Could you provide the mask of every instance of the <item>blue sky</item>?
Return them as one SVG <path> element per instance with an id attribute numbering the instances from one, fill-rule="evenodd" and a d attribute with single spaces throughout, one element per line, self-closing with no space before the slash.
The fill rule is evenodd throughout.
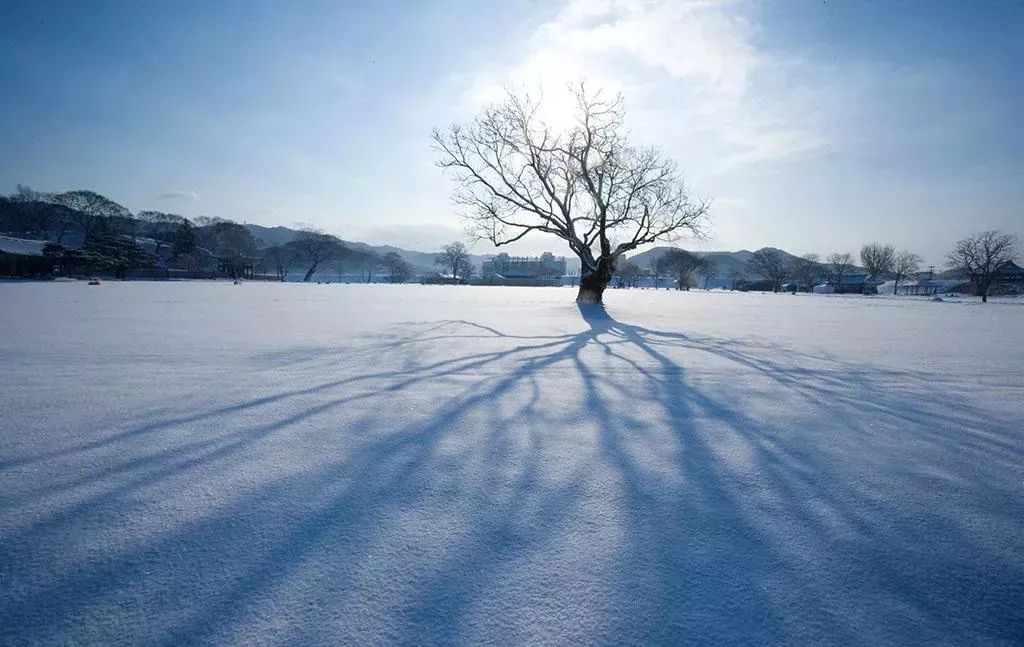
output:
<path id="1" fill-rule="evenodd" d="M 132 208 L 224 217 L 262 224 L 310 223 L 350 239 L 429 250 L 461 236 L 462 226 L 449 199 L 452 184 L 433 166 L 430 129 L 467 118 L 510 84 L 542 89 L 550 97 L 578 78 L 624 92 L 629 110 L 628 124 L 638 142 L 657 145 L 680 162 L 694 191 L 715 199 L 712 239 L 683 246 L 715 250 L 779 246 L 795 253 L 853 251 L 869 240 L 891 241 L 938 264 L 953 241 L 976 230 L 997 227 L 1024 236 L 1024 85 L 1019 80 L 1024 59 L 1024 3 L 1020 2 L 819 2 L 536 2 L 308 3 L 304 2 L 88 3 L 5 2 L 0 10 L 0 85 L 5 91 L 0 107 L 0 192 L 24 183 L 42 191 L 92 187 Z M 525 239 L 515 251 L 561 250 L 557 241 Z"/>

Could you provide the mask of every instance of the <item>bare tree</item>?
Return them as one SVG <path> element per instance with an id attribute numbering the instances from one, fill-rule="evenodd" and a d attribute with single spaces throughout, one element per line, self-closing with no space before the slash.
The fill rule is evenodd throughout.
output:
<path id="1" fill-rule="evenodd" d="M 677 282 L 677 290 L 689 290 L 691 276 L 702 266 L 702 259 L 695 254 L 682 249 L 671 249 L 658 259 L 661 269 L 661 273 L 675 277 Z"/>
<path id="2" fill-rule="evenodd" d="M 642 276 L 642 269 L 633 262 L 627 261 L 618 266 L 617 274 L 623 284 L 628 287 L 636 287 L 639 280 Z"/>
<path id="3" fill-rule="evenodd" d="M 21 233 L 22 237 L 36 237 L 61 243 L 66 232 L 71 225 L 70 210 L 52 202 L 53 195 L 33 190 L 30 186 L 18 184 L 15 192 L 6 198 L 0 197 L 0 231 Z"/>
<path id="4" fill-rule="evenodd" d="M 764 248 L 754 252 L 748 263 L 752 272 L 763 277 L 771 282 L 773 292 L 779 292 L 788 272 L 788 262 L 787 255 L 780 250 L 772 248 Z"/>
<path id="5" fill-rule="evenodd" d="M 469 253 L 464 244 L 460 242 L 454 242 L 443 247 L 441 252 L 435 257 L 435 264 L 444 268 L 450 272 L 453 280 L 457 282 L 461 279 L 468 279 L 472 272 L 472 265 Z"/>
<path id="6" fill-rule="evenodd" d="M 344 248 L 339 239 L 318 229 L 307 227 L 302 230 L 297 238 L 288 244 L 302 260 L 310 264 L 303 281 L 309 283 L 316 272 L 320 264 L 327 262 L 339 256 L 344 252 Z"/>
<path id="7" fill-rule="evenodd" d="M 789 274 L 803 286 L 805 291 L 809 293 L 813 291 L 814 284 L 821 275 L 820 256 L 816 253 L 809 253 L 800 257 L 792 259 L 790 263 Z"/>
<path id="8" fill-rule="evenodd" d="M 842 281 L 843 277 L 850 273 L 854 266 L 852 253 L 831 253 L 826 260 L 830 266 L 832 277 L 835 282 L 835 293 L 843 293 Z"/>
<path id="9" fill-rule="evenodd" d="M 527 95 L 508 94 L 503 104 L 488 108 L 470 124 L 434 131 L 433 138 L 440 157 L 438 162 L 459 184 L 454 200 L 465 208 L 472 234 L 497 246 L 506 245 L 535 232 L 561 237 L 582 262 L 578 302 L 600 302 L 622 254 L 644 244 L 677 238 L 683 232 L 699 236 L 710 206 L 706 201 L 691 198 L 674 163 L 655 150 L 629 145 L 623 121 L 624 107 L 621 96 L 607 97 L 600 92 L 591 93 L 581 84 L 575 91 L 575 124 L 564 130 L 555 129 L 541 117 L 541 103 Z"/>
<path id="10" fill-rule="evenodd" d="M 977 294 L 982 297 L 982 303 L 987 302 L 988 295 L 996 273 L 1002 264 L 1015 259 L 1017 240 L 1015 236 L 997 231 L 986 231 L 971 236 L 956 243 L 955 247 L 947 256 L 948 266 L 956 269 L 968 276 L 975 287 Z"/>
<path id="11" fill-rule="evenodd" d="M 899 283 L 906 277 L 919 271 L 922 260 L 920 256 L 905 250 L 896 254 L 892 266 L 891 273 L 894 278 L 894 282 L 893 295 L 897 294 Z"/>
<path id="12" fill-rule="evenodd" d="M 49 239 L 50 224 L 48 214 L 49 209 L 38 209 L 39 206 L 47 207 L 51 205 L 40 205 L 34 199 L 34 192 L 29 188 L 19 184 L 17 193 L 7 196 L 0 196 L 0 233 L 9 234 L 18 233 L 22 238 L 27 238 L 34 234 L 44 239 Z"/>
<path id="13" fill-rule="evenodd" d="M 159 253 L 162 246 L 172 244 L 182 223 L 186 220 L 183 216 L 155 211 L 141 211 L 136 214 L 136 219 L 142 224 L 142 234 L 155 240 L 157 245 L 154 254 L 159 257 Z"/>
<path id="14" fill-rule="evenodd" d="M 411 267 L 397 252 L 388 252 L 382 259 L 383 266 L 388 270 L 390 283 L 403 283 L 408 280 L 411 274 Z"/>
<path id="15" fill-rule="evenodd" d="M 172 242 L 173 248 L 173 254 L 172 261 L 177 262 L 184 262 L 187 269 L 193 270 L 199 257 L 198 240 L 196 229 L 189 219 L 185 219 L 176 229 Z"/>
<path id="16" fill-rule="evenodd" d="M 296 262 L 296 248 L 282 245 L 268 247 L 264 250 L 262 256 L 265 261 L 273 268 L 280 281 L 284 281 L 293 264 Z"/>
<path id="17" fill-rule="evenodd" d="M 703 279 L 703 289 L 708 290 L 708 285 L 710 280 L 716 277 L 717 273 L 717 265 L 713 260 L 705 256 L 701 260 L 701 264 L 697 271 Z"/>
<path id="18" fill-rule="evenodd" d="M 730 290 L 736 290 L 741 285 L 745 283 L 747 279 L 744 273 L 738 269 L 734 269 L 729 272 Z"/>
<path id="19" fill-rule="evenodd" d="M 48 201 L 52 196 L 35 190 L 27 185 L 17 184 L 15 193 L 10 196 L 12 200 L 22 203 Z"/>
<path id="20" fill-rule="evenodd" d="M 872 279 L 877 280 L 884 275 L 891 272 L 895 261 L 896 251 L 894 246 L 890 244 L 884 244 L 876 242 L 872 242 L 863 246 L 860 251 L 860 259 L 862 264 L 865 268 Z"/>
<path id="21" fill-rule="evenodd" d="M 101 232 L 107 221 L 114 219 L 131 219 L 131 212 L 123 206 L 98 193 L 87 190 L 75 190 L 54 195 L 50 200 L 54 203 L 68 208 L 71 221 L 81 229 L 86 238 L 97 235 Z"/>
<path id="22" fill-rule="evenodd" d="M 653 275 L 655 289 L 660 288 L 660 279 L 666 274 L 665 269 L 660 262 L 660 257 L 649 264 L 649 269 Z"/>

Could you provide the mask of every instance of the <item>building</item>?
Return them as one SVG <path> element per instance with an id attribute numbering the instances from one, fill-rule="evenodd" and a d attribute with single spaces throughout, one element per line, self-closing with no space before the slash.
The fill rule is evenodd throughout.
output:
<path id="1" fill-rule="evenodd" d="M 0 275 L 23 277 L 39 277 L 53 275 L 55 268 L 55 259 L 44 255 L 43 250 L 48 241 L 22 239 L 0 236 Z"/>
<path id="2" fill-rule="evenodd" d="M 903 283 L 898 286 L 897 290 L 898 294 L 916 296 L 933 296 L 948 287 L 930 275 L 919 278 L 916 280 Z"/>
<path id="3" fill-rule="evenodd" d="M 878 294 L 877 286 L 882 283 L 873 279 L 868 274 L 858 273 L 842 276 L 841 283 L 837 283 L 835 279 L 830 279 L 825 283 L 815 286 L 813 290 L 815 293 L 864 294 Z"/>
<path id="4" fill-rule="evenodd" d="M 481 274 L 482 278 L 517 279 L 532 279 L 560 277 L 566 273 L 566 261 L 564 257 L 556 257 L 548 251 L 537 257 L 516 257 L 501 253 L 489 259 L 483 261 Z"/>
<path id="5" fill-rule="evenodd" d="M 1024 269 L 1012 261 L 1006 261 L 997 268 L 994 275 L 995 282 L 1005 284 L 1024 284 Z"/>

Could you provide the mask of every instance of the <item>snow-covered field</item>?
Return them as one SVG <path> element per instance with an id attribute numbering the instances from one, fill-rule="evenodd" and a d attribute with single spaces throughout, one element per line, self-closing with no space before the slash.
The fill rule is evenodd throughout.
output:
<path id="1" fill-rule="evenodd" d="M 609 290 L 607 314 L 574 306 L 572 289 L 200 283 L 0 284 L 0 644 L 723 644 L 1019 644 L 1024 637 L 1024 305 L 801 295 Z"/>

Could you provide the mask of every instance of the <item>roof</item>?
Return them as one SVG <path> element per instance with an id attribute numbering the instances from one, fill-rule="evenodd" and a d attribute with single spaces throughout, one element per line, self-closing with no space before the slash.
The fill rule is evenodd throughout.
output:
<path id="1" fill-rule="evenodd" d="M 505 278 L 536 278 L 536 272 L 528 270 L 514 269 L 509 269 L 499 274 Z"/>
<path id="2" fill-rule="evenodd" d="M 846 285 L 875 284 L 879 284 L 879 281 L 872 281 L 869 275 L 865 274 L 848 274 L 841 277 L 841 284 Z M 834 283 L 834 280 L 829 280 L 828 283 Z"/>
<path id="3" fill-rule="evenodd" d="M 1024 269 L 1019 266 L 1011 260 L 1008 260 L 998 266 L 996 270 L 996 274 L 1002 276 L 1009 276 L 1013 277 L 1024 276 Z"/>
<path id="4" fill-rule="evenodd" d="M 30 256 L 43 256 L 43 249 L 48 243 L 48 241 L 38 240 L 21 239 L 3 236 L 0 236 L 0 252 L 11 255 Z"/>

